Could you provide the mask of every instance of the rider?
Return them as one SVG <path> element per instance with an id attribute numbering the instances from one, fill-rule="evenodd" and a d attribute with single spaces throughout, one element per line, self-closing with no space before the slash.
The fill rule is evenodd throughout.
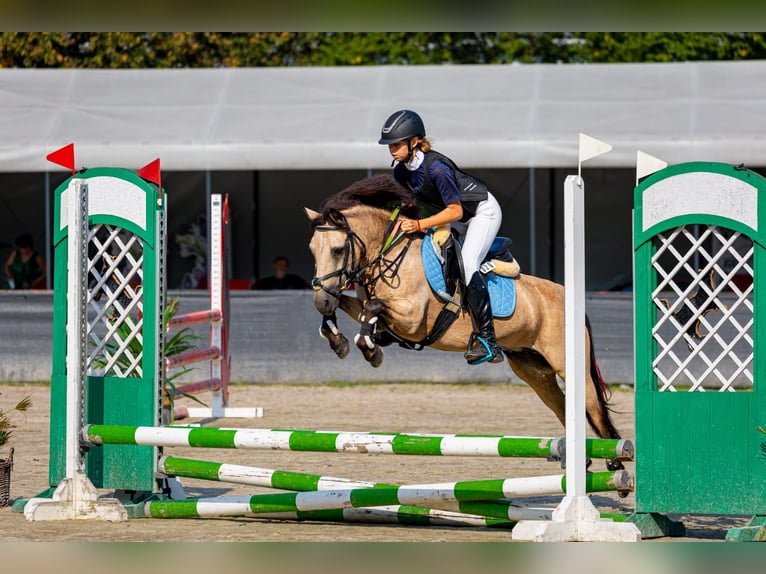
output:
<path id="1" fill-rule="evenodd" d="M 474 332 L 464 355 L 470 365 L 488 362 L 503 362 L 503 352 L 496 342 L 490 298 L 486 282 L 479 268 L 499 230 L 502 218 L 501 207 L 485 183 L 463 171 L 450 159 L 431 148 L 422 119 L 416 112 L 405 109 L 393 113 L 383 125 L 378 144 L 387 145 L 394 162 L 399 162 L 393 169 L 394 178 L 413 193 L 417 201 L 429 208 L 431 215 L 422 219 L 402 220 L 401 230 L 408 234 L 423 231 L 431 227 L 449 224 L 464 237 L 461 252 L 466 291 L 465 300 L 472 319 Z"/>

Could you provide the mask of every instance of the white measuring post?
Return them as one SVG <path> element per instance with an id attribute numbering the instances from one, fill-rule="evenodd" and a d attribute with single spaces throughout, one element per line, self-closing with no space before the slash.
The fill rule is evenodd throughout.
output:
<path id="1" fill-rule="evenodd" d="M 86 378 L 87 335 L 87 297 L 88 195 L 87 184 L 84 180 L 72 178 L 67 190 L 68 257 L 67 262 L 67 351 L 66 364 L 67 376 L 65 463 L 65 476 L 50 498 L 31 498 L 25 506 L 24 513 L 27 520 L 60 520 L 85 519 L 114 521 L 123 521 L 128 519 L 126 510 L 116 498 L 100 498 L 96 489 L 86 474 L 85 457 L 80 445 L 80 436 L 83 422 Z"/>
<path id="2" fill-rule="evenodd" d="M 228 350 L 230 333 L 227 332 L 229 319 L 226 314 L 229 312 L 228 275 L 225 268 L 226 263 L 225 236 L 228 220 L 228 201 L 224 201 L 221 194 L 211 194 L 209 231 L 210 245 L 210 276 L 209 280 L 210 298 L 210 309 L 220 311 L 220 319 L 211 323 L 210 332 L 210 346 L 220 350 L 220 356 L 211 360 L 210 370 L 210 379 L 222 381 L 221 387 L 213 391 L 210 407 L 187 407 L 188 417 L 213 419 L 220 418 L 258 418 L 264 415 L 264 407 L 228 407 L 229 398 L 228 385 L 230 381 L 230 356 Z"/>
<path id="3" fill-rule="evenodd" d="M 554 511 L 550 521 L 520 521 L 512 531 L 513 540 L 558 542 L 579 541 L 601 541 L 628 542 L 641 540 L 640 532 L 634 523 L 616 523 L 610 520 L 602 520 L 599 513 L 586 493 L 586 410 L 585 406 L 586 358 L 584 223 L 584 182 L 581 176 L 581 165 L 583 161 L 606 153 L 612 149 L 610 145 L 580 133 L 578 176 L 567 176 L 564 186 L 565 300 L 566 386 L 566 495 Z"/>

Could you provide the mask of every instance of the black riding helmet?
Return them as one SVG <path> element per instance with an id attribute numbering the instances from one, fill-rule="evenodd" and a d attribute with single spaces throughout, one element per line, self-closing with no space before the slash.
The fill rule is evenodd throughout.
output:
<path id="1" fill-rule="evenodd" d="M 386 145 L 404 140 L 408 140 L 414 136 L 425 137 L 426 134 L 424 124 L 420 116 L 415 112 L 407 109 L 395 112 L 387 119 L 382 128 L 379 144 Z"/>

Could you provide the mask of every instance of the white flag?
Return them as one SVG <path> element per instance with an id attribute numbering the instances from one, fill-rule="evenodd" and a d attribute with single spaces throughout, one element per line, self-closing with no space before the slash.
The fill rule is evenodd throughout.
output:
<path id="1" fill-rule="evenodd" d="M 665 168 L 668 164 L 664 161 L 638 150 L 637 152 L 636 171 L 636 185 L 638 185 L 640 179 L 646 176 Z"/>
<path id="2" fill-rule="evenodd" d="M 612 150 L 612 146 L 609 144 L 581 133 L 579 135 L 579 163 L 606 153 Z"/>

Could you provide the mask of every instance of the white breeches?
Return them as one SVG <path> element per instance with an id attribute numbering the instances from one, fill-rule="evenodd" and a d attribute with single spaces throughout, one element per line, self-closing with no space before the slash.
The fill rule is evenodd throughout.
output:
<path id="1" fill-rule="evenodd" d="M 466 222 L 455 222 L 451 225 L 465 238 L 461 249 L 463 263 L 464 279 L 467 284 L 475 272 L 477 272 L 482 262 L 498 233 L 502 222 L 502 216 L 501 207 L 491 192 L 486 199 L 478 204 L 475 216 Z"/>

